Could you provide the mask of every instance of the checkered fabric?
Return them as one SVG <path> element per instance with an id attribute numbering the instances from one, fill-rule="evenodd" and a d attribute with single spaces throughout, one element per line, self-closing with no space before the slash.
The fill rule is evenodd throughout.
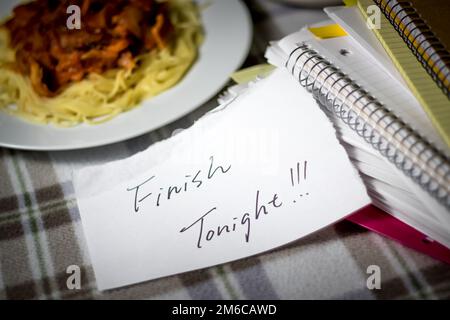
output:
<path id="1" fill-rule="evenodd" d="M 340 223 L 283 247 L 264 254 L 219 266 L 165 278 L 105 292 L 98 291 L 86 245 L 72 184 L 72 171 L 89 164 L 99 164 L 128 157 L 169 136 L 175 129 L 187 127 L 217 104 L 214 98 L 186 117 L 161 129 L 135 139 L 99 148 L 69 152 L 26 152 L 4 149 L 0 149 L 0 299 L 179 299 L 320 299 L 324 298 L 341 299 L 389 299 L 394 298 L 417 299 L 448 299 L 450 295 L 450 267 L 346 221 Z M 263 54 L 269 40 L 277 39 L 307 23 L 314 22 L 326 17 L 320 10 L 286 7 L 271 1 L 253 0 L 247 2 L 253 16 L 255 31 L 253 46 L 246 66 L 264 62 Z M 66 271 L 69 265 L 78 265 L 81 269 L 81 290 L 69 290 L 66 283 L 68 275 Z M 381 290 L 368 290 L 366 283 L 368 277 L 367 268 L 371 265 L 378 265 L 381 270 Z"/>

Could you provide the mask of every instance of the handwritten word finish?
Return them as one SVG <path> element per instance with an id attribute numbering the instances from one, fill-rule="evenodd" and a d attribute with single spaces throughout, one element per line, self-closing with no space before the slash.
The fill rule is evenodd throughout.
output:
<path id="1" fill-rule="evenodd" d="M 133 206 L 136 213 L 140 211 L 140 205 L 145 202 L 152 202 L 156 207 L 160 206 L 162 202 L 171 200 L 175 198 L 177 194 L 189 192 L 195 188 L 199 188 L 208 181 L 212 180 L 217 173 L 225 174 L 229 172 L 231 168 L 231 164 L 224 168 L 223 166 L 214 164 L 214 156 L 211 156 L 209 160 L 210 162 L 207 170 L 194 170 L 194 174 L 187 174 L 182 177 L 183 183 L 175 185 L 170 185 L 167 187 L 159 187 L 154 185 L 155 181 L 157 184 L 157 176 L 154 175 L 148 178 L 143 182 L 135 186 L 125 189 L 134 194 Z M 163 181 L 165 181 L 163 176 Z"/>

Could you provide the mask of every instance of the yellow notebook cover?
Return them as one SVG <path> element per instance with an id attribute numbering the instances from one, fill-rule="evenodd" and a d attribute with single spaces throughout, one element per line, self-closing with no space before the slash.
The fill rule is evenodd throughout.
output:
<path id="1" fill-rule="evenodd" d="M 417 58 L 433 79 L 447 96 L 450 100 L 450 34 L 449 30 L 450 8 L 450 1 L 436 0 L 374 0 L 385 16 L 390 22 L 401 36 L 404 41 L 414 53 Z"/>
<path id="2" fill-rule="evenodd" d="M 391 58 L 413 93 L 419 101 L 427 113 L 438 132 L 443 138 L 449 147 L 450 145 L 450 101 L 424 69 L 413 53 L 408 47 L 386 17 L 382 13 L 380 16 L 380 29 L 374 28 L 374 32 Z M 371 0 L 358 0 L 358 6 L 363 15 L 368 19 L 368 13 L 367 8 L 375 3 Z"/>

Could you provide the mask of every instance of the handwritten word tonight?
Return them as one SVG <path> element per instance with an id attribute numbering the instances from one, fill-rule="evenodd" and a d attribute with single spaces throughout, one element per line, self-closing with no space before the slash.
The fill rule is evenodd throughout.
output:
<path id="1" fill-rule="evenodd" d="M 185 174 L 182 184 L 176 184 L 165 187 L 159 187 L 157 192 L 153 191 L 155 186 L 151 183 L 157 178 L 155 175 L 150 177 L 143 182 L 135 186 L 125 189 L 129 192 L 132 192 L 134 196 L 133 206 L 134 212 L 138 213 L 140 210 L 140 205 L 146 202 L 151 202 L 154 206 L 159 207 L 165 201 L 170 201 L 180 194 L 190 192 L 190 191 L 201 187 L 208 181 L 213 179 L 220 174 L 227 174 L 231 169 L 231 165 L 226 167 L 219 165 L 215 165 L 214 160 L 214 156 L 209 157 L 209 165 L 207 170 L 198 169 L 192 174 Z"/>
<path id="2" fill-rule="evenodd" d="M 202 248 L 202 244 L 206 241 L 209 242 L 226 234 L 231 233 L 242 232 L 244 236 L 245 242 L 250 242 L 251 230 L 253 222 L 257 222 L 264 216 L 268 215 L 273 211 L 283 206 L 283 202 L 279 199 L 279 195 L 275 193 L 269 198 L 269 201 L 262 201 L 261 198 L 259 189 L 256 194 L 254 209 L 244 213 L 240 216 L 234 217 L 230 223 L 212 227 L 205 227 L 208 223 L 208 218 L 210 214 L 217 212 L 218 208 L 214 207 L 188 226 L 184 227 L 180 230 L 180 234 L 190 230 L 196 230 L 197 236 L 197 248 Z"/>

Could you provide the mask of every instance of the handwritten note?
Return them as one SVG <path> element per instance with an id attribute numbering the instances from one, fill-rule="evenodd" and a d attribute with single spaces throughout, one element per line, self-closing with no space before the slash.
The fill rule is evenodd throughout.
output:
<path id="1" fill-rule="evenodd" d="M 223 105 L 205 116 L 192 127 L 130 158 L 98 167 L 84 168 L 74 174 L 76 191 L 84 230 L 99 289 L 104 290 L 219 264 L 260 253 L 291 242 L 337 221 L 371 202 L 359 177 L 336 138 L 333 127 L 311 96 L 282 70 L 277 70 L 267 78 L 258 82 L 227 105 Z"/>

